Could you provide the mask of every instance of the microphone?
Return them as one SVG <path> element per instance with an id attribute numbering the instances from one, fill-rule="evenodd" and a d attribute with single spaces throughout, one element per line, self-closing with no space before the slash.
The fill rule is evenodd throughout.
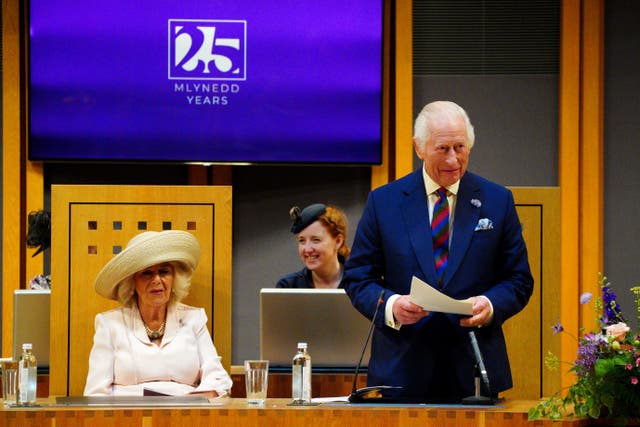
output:
<path id="1" fill-rule="evenodd" d="M 488 375 L 484 364 L 482 355 L 479 348 L 475 334 L 473 331 L 469 331 L 469 335 L 474 354 L 476 360 L 475 373 L 475 395 L 467 397 L 462 400 L 462 403 L 476 405 L 490 405 L 496 402 L 490 397 L 480 395 L 480 384 L 479 380 L 480 376 L 486 387 L 488 393 L 491 394 L 491 390 Z"/>
<path id="2" fill-rule="evenodd" d="M 374 313 L 371 322 L 366 339 L 362 348 L 361 354 L 356 367 L 353 384 L 352 392 L 347 400 L 351 403 L 364 403 L 385 400 L 382 394 L 382 390 L 388 389 L 401 388 L 400 386 L 387 386 L 383 385 L 379 386 L 373 386 L 357 389 L 357 380 L 359 372 L 366 349 L 373 332 L 375 325 L 375 321 L 380 307 L 384 301 L 386 290 L 382 289 L 380 293 Z"/>

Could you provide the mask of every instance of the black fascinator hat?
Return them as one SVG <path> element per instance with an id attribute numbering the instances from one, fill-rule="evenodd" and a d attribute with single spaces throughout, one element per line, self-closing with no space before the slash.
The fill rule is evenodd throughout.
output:
<path id="1" fill-rule="evenodd" d="M 295 206 L 290 209 L 289 213 L 292 220 L 291 233 L 297 234 L 319 218 L 323 214 L 326 212 L 326 205 L 317 203 L 310 205 L 301 210 L 299 207 Z"/>
<path id="2" fill-rule="evenodd" d="M 50 247 L 51 239 L 51 216 L 48 211 L 41 210 L 28 213 L 28 227 L 26 239 L 26 245 L 30 248 L 38 248 L 36 252 L 31 256 L 34 257 Z"/>

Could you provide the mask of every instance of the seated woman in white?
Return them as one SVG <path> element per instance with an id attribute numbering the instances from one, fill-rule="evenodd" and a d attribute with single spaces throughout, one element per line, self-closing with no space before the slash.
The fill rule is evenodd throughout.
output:
<path id="1" fill-rule="evenodd" d="M 124 250 L 109 261 L 97 276 L 94 286 L 97 293 L 107 298 L 117 300 L 121 303 L 120 307 L 96 315 L 94 341 L 89 360 L 89 369 L 84 395 L 143 395 L 144 389 L 170 395 L 203 394 L 210 397 L 223 396 L 229 393 L 233 382 L 222 366 L 206 325 L 207 319 L 204 309 L 189 306 L 179 302 L 188 294 L 191 277 L 200 257 L 200 246 L 193 235 L 185 231 L 170 230 L 161 232 L 144 232 L 131 239 Z"/>

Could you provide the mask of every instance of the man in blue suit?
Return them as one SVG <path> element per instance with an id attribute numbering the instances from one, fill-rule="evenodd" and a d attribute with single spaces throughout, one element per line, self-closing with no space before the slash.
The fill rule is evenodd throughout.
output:
<path id="1" fill-rule="evenodd" d="M 482 394 L 496 397 L 498 393 L 513 387 L 502 324 L 525 307 L 533 291 L 533 279 L 530 272 L 526 248 L 511 192 L 506 188 L 466 171 L 469 157 L 474 141 L 474 131 L 466 112 L 454 102 L 438 101 L 426 105 L 416 119 L 413 142 L 416 153 L 423 162 L 423 168 L 371 192 L 358 226 L 351 254 L 345 269 L 346 290 L 354 306 L 368 318 L 372 319 L 381 290 L 386 290 L 374 333 L 368 372 L 368 385 L 389 385 L 402 387 L 385 391 L 385 396 L 430 402 L 456 402 L 475 393 L 474 376 L 475 359 L 468 332 L 474 330 L 490 380 L 491 391 L 483 387 Z M 413 275 L 455 299 L 471 299 L 474 313 L 470 316 L 427 312 L 409 300 L 409 294 Z M 435 245 L 431 227 L 434 205 L 446 198 L 448 212 L 444 222 L 448 225 L 444 249 L 445 259 L 434 260 Z"/>

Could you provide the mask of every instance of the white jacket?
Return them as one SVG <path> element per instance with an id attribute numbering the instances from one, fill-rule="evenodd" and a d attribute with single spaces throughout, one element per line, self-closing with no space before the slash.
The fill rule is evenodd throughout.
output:
<path id="1" fill-rule="evenodd" d="M 152 343 L 147 335 L 136 304 L 131 307 L 121 307 L 96 315 L 94 342 L 89 359 L 89 370 L 83 395 L 142 395 L 145 388 L 171 395 L 183 395 L 192 392 L 210 391 L 215 390 L 220 397 L 228 393 L 232 385 L 231 379 L 222 366 L 218 355 L 206 326 L 207 318 L 204 309 L 192 307 L 180 303 L 168 305 L 165 332 L 159 347 Z"/>

